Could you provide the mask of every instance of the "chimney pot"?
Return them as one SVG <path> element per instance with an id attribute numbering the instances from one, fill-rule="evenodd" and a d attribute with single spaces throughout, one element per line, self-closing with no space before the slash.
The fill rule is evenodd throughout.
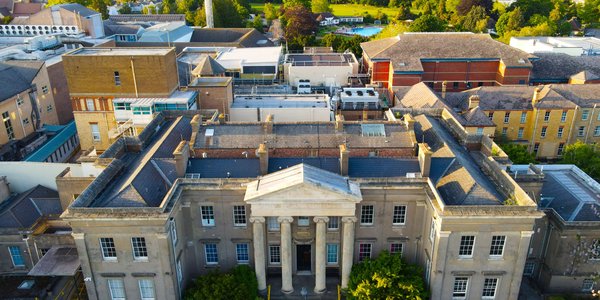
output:
<path id="1" fill-rule="evenodd" d="M 274 133 L 273 132 L 273 125 L 274 121 L 273 120 L 274 118 L 272 114 L 268 114 L 266 118 L 264 124 L 265 133 L 270 134 Z"/>
<path id="2" fill-rule="evenodd" d="M 474 94 L 476 95 L 471 95 L 469 98 L 469 109 L 472 109 L 478 106 L 479 106 L 480 100 L 480 99 L 479 95 Z"/>
<path id="3" fill-rule="evenodd" d="M 443 81 L 442 84 L 442 93 L 441 95 L 442 99 L 445 99 L 446 95 L 447 86 L 447 82 L 445 81 Z"/>

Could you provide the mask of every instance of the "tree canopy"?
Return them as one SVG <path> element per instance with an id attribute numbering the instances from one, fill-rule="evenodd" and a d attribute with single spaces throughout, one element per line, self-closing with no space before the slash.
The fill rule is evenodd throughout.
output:
<path id="1" fill-rule="evenodd" d="M 420 267 L 404 262 L 398 254 L 390 254 L 386 251 L 382 251 L 376 259 L 370 260 L 366 260 L 357 264 L 353 265 L 348 284 L 348 299 L 409 299 L 413 300 L 428 299 L 428 295 L 423 278 L 423 272 Z"/>
<path id="2" fill-rule="evenodd" d="M 300 50 L 302 47 L 310 45 L 314 42 L 314 35 L 317 30 L 317 24 L 311 11 L 306 7 L 302 5 L 294 5 L 296 6 L 286 7 L 283 16 L 285 27 L 285 38 L 289 49 Z"/>
<path id="3" fill-rule="evenodd" d="M 257 299 L 258 283 L 254 272 L 248 265 L 239 265 L 228 273 L 223 273 L 215 271 L 195 279 L 190 287 L 186 290 L 184 299 L 189 300 L 202 299 L 209 300 L 232 299 Z"/>
<path id="4" fill-rule="evenodd" d="M 312 12 L 314 13 L 318 13 L 331 12 L 332 10 L 329 4 L 329 1 L 327 0 L 312 0 L 311 3 Z"/>
<path id="5" fill-rule="evenodd" d="M 534 154 L 529 152 L 526 145 L 514 144 L 501 144 L 500 147 L 508 156 L 511 161 L 516 164 L 523 164 L 536 163 L 535 156 Z"/>
<path id="6" fill-rule="evenodd" d="M 409 31 L 414 32 L 438 32 L 445 31 L 445 22 L 439 18 L 433 15 L 422 15 L 411 23 L 409 27 Z"/>
<path id="7" fill-rule="evenodd" d="M 594 145 L 586 144 L 581 141 L 577 141 L 576 143 L 566 146 L 563 153 L 561 163 L 568 164 L 573 164 L 577 166 L 585 172 L 590 176 L 597 180 L 600 180 L 600 150 Z"/>

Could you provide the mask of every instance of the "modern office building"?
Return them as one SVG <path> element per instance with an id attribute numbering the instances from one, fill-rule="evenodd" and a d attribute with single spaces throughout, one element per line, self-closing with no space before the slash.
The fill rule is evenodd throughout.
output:
<path id="1" fill-rule="evenodd" d="M 136 137 L 121 138 L 102 154 L 97 162 L 107 167 L 74 201 L 62 216 L 72 227 L 90 299 L 111 299 L 111 295 L 124 295 L 128 298 L 151 297 L 166 299 L 178 298 L 194 278 L 217 268 L 227 270 L 239 264 L 248 264 L 255 269 L 260 290 L 265 290 L 268 282 L 275 282 L 282 287 L 277 293 L 300 293 L 295 277 L 306 273 L 314 282 L 309 294 L 319 294 L 328 288 L 326 277 L 346 288 L 352 265 L 386 250 L 401 254 L 407 261 L 422 266 L 433 299 L 494 297 L 498 299 L 517 299 L 521 280 L 535 221 L 543 216 L 532 200 L 491 156 L 503 154 L 487 136 L 469 134 L 447 114 L 404 114 L 400 120 L 389 114 L 386 121 L 355 122 L 349 121 L 273 123 L 270 119 L 259 123 L 202 122 L 199 115 L 193 116 L 186 112 L 162 112 Z"/>

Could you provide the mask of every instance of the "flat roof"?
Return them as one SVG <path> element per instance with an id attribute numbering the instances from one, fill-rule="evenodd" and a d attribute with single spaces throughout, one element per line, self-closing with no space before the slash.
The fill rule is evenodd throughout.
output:
<path id="1" fill-rule="evenodd" d="M 553 209 L 564 222 L 579 222 L 583 221 L 600 222 L 600 194 L 600 184 L 576 166 L 574 165 L 535 165 L 545 175 L 538 206 L 543 209 Z M 511 171 L 522 174 L 527 173 L 529 169 L 529 165 L 512 165 Z"/>
<path id="2" fill-rule="evenodd" d="M 193 91 L 175 91 L 170 97 L 166 98 L 114 98 L 113 103 L 117 102 L 118 103 L 130 103 L 134 106 L 143 106 L 152 105 L 156 103 L 186 103 L 190 100 L 196 96 L 197 92 Z"/>
<path id="3" fill-rule="evenodd" d="M 321 65 L 338 66 L 347 65 L 351 63 L 355 63 L 356 61 L 353 54 L 343 53 L 316 53 L 314 54 L 287 54 L 285 58 L 285 63 L 290 63 L 294 66 L 317 66 Z"/>
<path id="4" fill-rule="evenodd" d="M 195 79 L 187 86 L 191 87 L 202 87 L 221 86 L 225 86 L 229 85 L 232 79 L 231 77 L 199 77 Z"/>
<path id="5" fill-rule="evenodd" d="M 239 68 L 243 65 L 273 64 L 278 64 L 282 53 L 282 46 L 277 47 L 264 47 L 242 48 L 238 48 L 228 49 L 222 52 L 217 56 L 216 60 L 226 68 L 231 69 Z"/>
<path id="6" fill-rule="evenodd" d="M 160 55 L 165 55 L 170 52 L 176 48 L 160 47 L 121 47 L 99 48 L 93 48 L 85 47 L 83 48 L 79 48 L 64 55 L 67 56 L 126 56 L 137 55 L 141 56 Z"/>
<path id="7" fill-rule="evenodd" d="M 309 100 L 297 99 L 293 100 L 277 99 L 273 99 L 257 100 L 253 99 L 249 100 L 243 99 L 235 99 L 231 106 L 233 108 L 311 108 L 309 107 L 318 108 L 327 108 L 329 103 L 325 100 Z"/>

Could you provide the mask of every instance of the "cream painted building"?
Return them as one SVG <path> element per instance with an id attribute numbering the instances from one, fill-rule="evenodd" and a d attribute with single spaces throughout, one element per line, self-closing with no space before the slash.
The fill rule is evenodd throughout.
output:
<path id="1" fill-rule="evenodd" d="M 200 122 L 200 117 L 177 117 L 161 115 L 150 123 L 139 136 L 120 139 L 102 154 L 96 163 L 105 166 L 104 171 L 79 195 L 62 216 L 72 227 L 90 299 L 110 299 L 114 297 L 171 299 L 180 297 L 191 280 L 216 268 L 227 270 L 239 264 L 254 266 L 261 292 L 272 282 L 282 287 L 273 293 L 299 295 L 301 289 L 296 280 L 298 275 L 308 275 L 315 284 L 308 288 L 309 295 L 324 293 L 332 280 L 346 289 L 352 265 L 386 250 L 402 255 L 407 261 L 421 265 L 433 299 L 482 299 L 516 299 L 535 221 L 543 216 L 532 200 L 490 155 L 498 147 L 487 137 L 469 134 L 455 120 L 429 115 L 405 115 L 400 121 L 391 116 L 386 121 L 352 122 L 339 118 L 334 122 L 274 123 L 270 120 L 252 124 Z M 468 142 L 474 151 L 467 151 L 462 142 Z M 419 136 L 426 143 L 416 143 Z"/>

